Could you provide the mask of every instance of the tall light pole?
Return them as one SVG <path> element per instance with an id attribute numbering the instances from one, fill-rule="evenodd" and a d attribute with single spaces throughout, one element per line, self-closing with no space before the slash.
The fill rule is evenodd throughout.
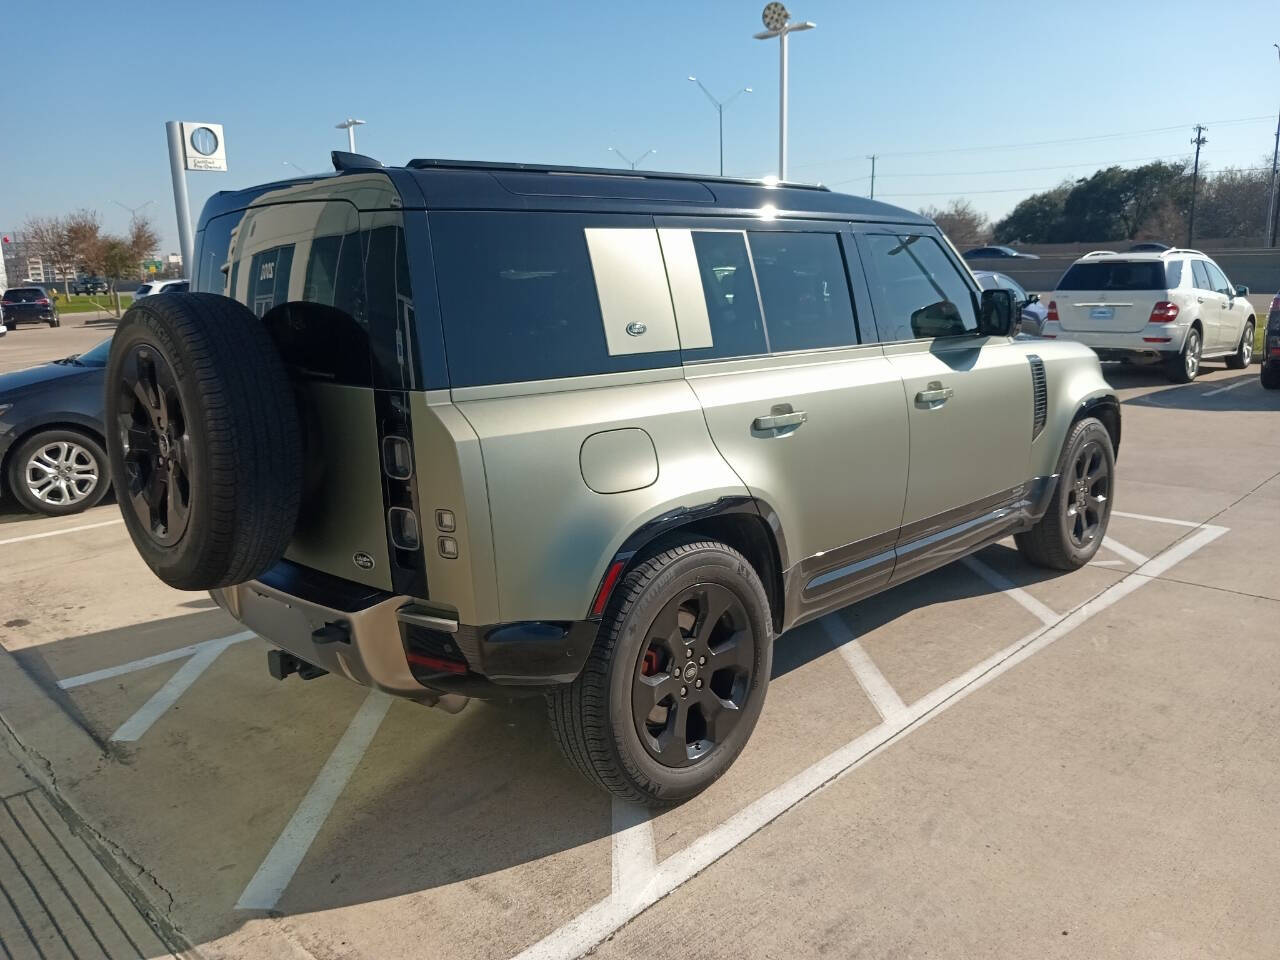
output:
<path id="1" fill-rule="evenodd" d="M 754 35 L 755 39 L 765 40 L 778 37 L 780 45 L 780 99 L 779 122 L 779 163 L 778 178 L 785 181 L 787 177 L 788 55 L 788 33 L 813 29 L 816 25 L 811 22 L 791 22 L 789 10 L 780 2 L 770 2 L 763 8 L 762 21 L 767 30 Z"/>
<path id="2" fill-rule="evenodd" d="M 356 153 L 356 143 L 354 129 L 357 126 L 366 124 L 366 121 L 348 117 L 345 121 L 335 125 L 335 129 L 346 129 L 348 134 L 349 148 L 350 152 Z"/>
<path id="3" fill-rule="evenodd" d="M 150 200 L 144 201 L 144 203 L 135 207 L 131 207 L 117 200 L 111 200 L 116 205 L 131 213 L 131 219 L 136 219 L 138 215 L 138 212 L 154 201 Z"/>
<path id="4" fill-rule="evenodd" d="M 626 156 L 623 152 L 612 146 L 607 149 L 615 154 L 629 165 L 632 170 L 636 169 L 639 163 L 643 161 L 646 157 L 652 154 L 656 154 L 657 150 L 652 148 L 647 150 L 636 159 L 632 160 Z"/>
<path id="5" fill-rule="evenodd" d="M 723 149 L 724 144 L 723 137 L 723 109 L 744 93 L 748 94 L 752 93 L 752 87 L 741 88 L 724 101 L 718 100 L 697 77 L 690 75 L 687 80 L 696 83 L 709 100 L 717 111 L 719 126 L 719 175 L 724 176 Z"/>
<path id="6" fill-rule="evenodd" d="M 1278 165 L 1280 158 L 1280 114 L 1278 114 L 1271 177 L 1271 183 L 1269 193 L 1269 206 L 1266 232 L 1267 242 L 1270 247 L 1275 247 L 1277 239 L 1277 222 L 1280 218 L 1280 189 Z M 1280 44 L 1273 44 L 1277 51 L 1280 57 Z"/>

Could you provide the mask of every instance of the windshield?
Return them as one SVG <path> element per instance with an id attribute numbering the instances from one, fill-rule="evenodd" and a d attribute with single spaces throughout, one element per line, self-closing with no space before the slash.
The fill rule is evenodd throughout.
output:
<path id="1" fill-rule="evenodd" d="M 1056 288 L 1065 291 L 1099 291 L 1108 290 L 1123 291 L 1162 290 L 1167 289 L 1164 264 L 1159 261 L 1095 261 L 1076 263 L 1065 273 Z"/>
<path id="2" fill-rule="evenodd" d="M 81 365 L 96 367 L 105 367 L 109 354 L 111 338 L 107 338 L 88 351 L 76 357 L 76 362 Z"/>
<path id="3" fill-rule="evenodd" d="M 151 289 L 151 284 L 143 284 L 137 288 L 136 296 L 141 296 L 149 293 Z"/>

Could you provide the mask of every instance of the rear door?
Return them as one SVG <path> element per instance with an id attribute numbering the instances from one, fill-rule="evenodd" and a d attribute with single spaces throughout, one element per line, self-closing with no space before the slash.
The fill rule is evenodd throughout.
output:
<path id="1" fill-rule="evenodd" d="M 1137 333 L 1145 327 L 1156 302 L 1166 299 L 1167 285 L 1163 263 L 1159 260 L 1125 260 L 1107 258 L 1079 261 L 1071 266 L 1061 279 L 1054 294 L 1063 331 L 1082 333 Z"/>
<path id="2" fill-rule="evenodd" d="M 1223 313 L 1226 297 L 1216 292 L 1209 270 L 1209 263 L 1205 260 L 1197 259 L 1192 261 L 1192 273 L 1199 318 L 1204 331 L 1203 351 L 1210 352 L 1217 350 L 1222 340 Z"/>
<path id="3" fill-rule="evenodd" d="M 1239 341 L 1241 330 L 1247 311 L 1247 304 L 1237 304 L 1233 288 L 1222 270 L 1213 261 L 1205 261 L 1210 284 L 1216 296 L 1218 304 L 1218 324 L 1217 337 L 1212 348 L 1214 350 L 1226 350 L 1233 349 Z"/>
<path id="4" fill-rule="evenodd" d="M 797 620 L 874 591 L 886 583 L 893 567 L 893 549 L 903 507 L 908 451 L 907 425 L 900 377 L 877 344 L 860 344 L 844 251 L 850 237 L 839 224 L 723 222 L 727 229 L 690 228 L 679 221 L 660 221 L 660 236 L 678 322 L 686 378 L 697 395 L 716 446 L 751 492 L 775 514 L 800 586 L 791 599 Z"/>
<path id="5" fill-rule="evenodd" d="M 1032 379 L 1024 350 L 1007 339 L 978 334 L 976 293 L 961 266 L 933 230 L 916 228 L 887 232 L 887 228 L 868 226 L 857 233 L 857 244 L 870 289 L 876 324 L 886 355 L 902 378 L 910 430 L 910 465 L 895 581 L 937 564 L 939 552 L 949 550 L 966 531 L 981 528 L 984 518 L 1019 496 L 1028 480 L 1032 422 Z"/>

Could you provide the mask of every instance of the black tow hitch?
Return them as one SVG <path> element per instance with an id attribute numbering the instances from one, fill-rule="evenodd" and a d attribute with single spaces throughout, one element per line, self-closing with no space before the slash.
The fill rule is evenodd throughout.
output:
<path id="1" fill-rule="evenodd" d="M 272 649 L 267 652 L 268 664 L 268 669 L 271 676 L 278 680 L 283 680 L 291 675 L 296 674 L 304 680 L 310 680 L 326 675 L 328 671 L 307 662 L 285 651 L 277 649 Z"/>

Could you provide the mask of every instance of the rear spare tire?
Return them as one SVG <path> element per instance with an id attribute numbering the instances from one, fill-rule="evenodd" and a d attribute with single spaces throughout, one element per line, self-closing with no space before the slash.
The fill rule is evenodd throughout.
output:
<path id="1" fill-rule="evenodd" d="M 125 313 L 114 336 L 106 374 L 107 441 L 111 476 L 129 535 L 148 566 L 166 583 L 179 589 L 211 589 L 254 579 L 280 560 L 294 532 L 303 483 L 303 451 L 297 406 L 284 365 L 263 323 L 240 303 L 211 293 L 184 293 L 139 300 Z"/>

